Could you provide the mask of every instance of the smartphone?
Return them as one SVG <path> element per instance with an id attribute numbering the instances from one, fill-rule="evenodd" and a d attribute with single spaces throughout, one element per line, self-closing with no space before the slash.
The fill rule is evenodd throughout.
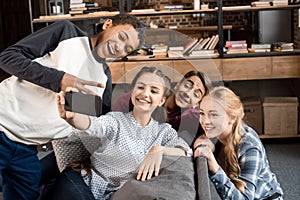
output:
<path id="1" fill-rule="evenodd" d="M 101 115 L 102 111 L 102 100 L 100 96 L 93 95 L 89 94 L 84 94 L 79 92 L 75 92 L 71 91 L 72 92 L 66 92 L 65 95 L 65 110 L 77 113 L 86 114 L 86 115 L 95 116 L 99 117 Z"/>

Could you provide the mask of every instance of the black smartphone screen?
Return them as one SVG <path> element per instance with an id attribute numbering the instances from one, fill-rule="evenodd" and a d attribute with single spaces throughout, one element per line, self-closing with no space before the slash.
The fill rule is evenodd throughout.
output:
<path id="1" fill-rule="evenodd" d="M 79 92 L 75 92 L 71 91 L 73 92 L 66 92 L 65 95 L 65 110 L 88 115 L 92 116 L 96 116 L 98 117 L 101 115 L 102 111 L 102 101 L 101 97 L 94 95 L 88 94 L 84 94 Z"/>

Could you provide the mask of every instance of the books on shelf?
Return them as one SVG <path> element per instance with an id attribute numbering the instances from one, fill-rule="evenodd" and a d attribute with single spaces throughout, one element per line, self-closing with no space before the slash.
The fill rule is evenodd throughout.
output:
<path id="1" fill-rule="evenodd" d="M 183 51 L 184 50 L 184 46 L 169 46 L 169 50 L 172 51 Z"/>
<path id="2" fill-rule="evenodd" d="M 218 54 L 217 50 L 198 50 L 194 51 L 188 56 L 193 57 L 207 57 L 214 58 L 219 56 L 219 52 Z"/>
<path id="3" fill-rule="evenodd" d="M 236 40 L 234 41 L 226 41 L 225 46 L 226 48 L 235 49 L 242 49 L 247 48 L 247 45 L 246 40 Z"/>
<path id="4" fill-rule="evenodd" d="M 252 53 L 257 52 L 269 52 L 272 50 L 269 48 L 248 48 L 248 52 Z"/>
<path id="5" fill-rule="evenodd" d="M 219 41 L 219 35 L 214 35 L 210 37 L 200 38 L 193 38 L 184 46 L 183 55 L 187 56 L 195 53 L 192 52 L 195 52 L 205 50 L 212 52 L 214 52 L 213 51 L 217 45 Z"/>
<path id="6" fill-rule="evenodd" d="M 252 45 L 251 43 L 251 48 L 255 49 L 259 49 L 264 48 L 262 49 L 269 48 L 270 49 L 271 48 L 271 44 L 266 44 L 268 43 L 263 44 L 259 44 L 253 43 Z"/>
<path id="7" fill-rule="evenodd" d="M 208 38 L 203 38 L 203 39 L 199 45 L 198 43 L 198 46 L 193 50 L 197 50 L 195 51 L 199 50 L 203 50 L 206 44 L 209 42 L 210 38 L 211 37 L 206 37 Z"/>
<path id="8" fill-rule="evenodd" d="M 83 3 L 88 3 L 92 0 L 70 0 L 70 4 L 74 4 Z"/>
<path id="9" fill-rule="evenodd" d="M 77 1 L 75 1 L 79 3 L 75 3 L 71 2 L 69 12 L 69 14 L 74 15 L 86 14 L 91 13 L 98 11 L 100 11 L 100 8 L 98 3 L 91 2 L 90 0 L 88 1 L 82 0 L 82 2 Z"/>
<path id="10" fill-rule="evenodd" d="M 294 43 L 290 42 L 276 42 L 272 43 L 272 46 L 277 47 L 290 47 L 294 45 Z"/>
<path id="11" fill-rule="evenodd" d="M 218 36 L 217 34 L 210 37 L 193 38 L 189 41 L 182 47 L 169 47 L 168 54 L 169 57 L 173 57 L 192 56 L 219 56 L 218 52 L 214 50 L 217 45 L 219 41 L 219 34 Z"/>
<path id="12" fill-rule="evenodd" d="M 208 37 L 203 39 L 203 41 L 194 49 L 197 50 L 211 50 L 215 49 L 215 48 L 217 45 L 219 41 L 219 35 L 213 35 L 212 37 Z"/>
<path id="13" fill-rule="evenodd" d="M 234 41 L 226 41 L 225 46 L 227 49 L 226 53 L 229 54 L 235 54 L 244 53 L 248 53 L 247 45 L 246 40 L 236 40 Z"/>
<path id="14" fill-rule="evenodd" d="M 169 50 L 168 53 L 168 57 L 183 57 L 183 55 L 182 50 Z"/>
<path id="15" fill-rule="evenodd" d="M 191 52 L 190 56 L 205 55 L 217 53 L 216 52 L 215 50 L 196 50 L 192 52 Z"/>
<path id="16" fill-rule="evenodd" d="M 69 12 L 69 14 L 73 15 L 86 14 L 95 12 L 100 10 L 100 9 L 99 7 L 91 8 L 93 7 L 89 7 L 87 8 L 83 8 L 71 9 Z"/>
<path id="17" fill-rule="evenodd" d="M 202 38 L 198 38 L 197 42 L 185 53 L 185 55 L 189 55 L 192 51 L 196 50 L 200 44 L 201 44 L 204 39 Z"/>
<path id="18" fill-rule="evenodd" d="M 183 10 L 184 9 L 184 5 L 183 4 L 179 5 L 175 5 L 161 4 L 159 9 L 162 10 L 172 10 L 170 11 L 175 10 Z"/>
<path id="19" fill-rule="evenodd" d="M 152 48 L 152 52 L 166 52 L 168 49 L 168 45 L 160 44 L 158 45 L 153 45 Z"/>
<path id="20" fill-rule="evenodd" d="M 70 9 L 75 8 L 90 7 L 99 7 L 99 4 L 97 3 L 87 2 L 85 3 L 74 3 L 70 4 Z"/>
<path id="21" fill-rule="evenodd" d="M 245 49 L 231 49 L 227 50 L 226 54 L 227 53 L 228 54 L 239 54 L 248 53 L 248 49 L 247 48 Z"/>
<path id="22" fill-rule="evenodd" d="M 215 37 L 215 35 L 213 35 L 209 40 L 205 46 L 204 49 L 207 50 L 208 50 L 211 44 Z"/>
<path id="23" fill-rule="evenodd" d="M 189 50 L 198 42 L 198 38 L 195 37 L 193 38 L 185 45 L 184 44 L 184 49 L 182 53 L 184 54 L 182 55 L 188 55 Z"/>
<path id="24" fill-rule="evenodd" d="M 294 50 L 294 47 L 290 46 L 292 47 L 279 47 L 273 48 L 273 51 L 281 52 L 292 51 Z"/>
<path id="25" fill-rule="evenodd" d="M 251 2 L 251 6 L 254 7 L 264 7 L 271 6 L 271 5 L 269 1 L 253 1 L 255 2 Z"/>
<path id="26" fill-rule="evenodd" d="M 215 35 L 214 39 L 208 49 L 210 50 L 214 50 L 216 47 L 219 41 L 219 35 L 217 35 L 219 34 Z"/>
<path id="27" fill-rule="evenodd" d="M 287 6 L 288 4 L 288 0 L 275 0 L 271 1 L 272 6 Z"/>
<path id="28" fill-rule="evenodd" d="M 271 50 L 271 44 L 258 44 L 254 43 L 250 45 L 252 46 L 249 48 L 248 49 L 249 52 L 270 52 Z"/>
<path id="29" fill-rule="evenodd" d="M 284 42 L 274 42 L 276 43 L 272 43 L 272 50 L 275 51 L 279 52 L 292 51 L 294 50 L 294 43 L 290 42 L 292 43 Z"/>
<path id="30" fill-rule="evenodd" d="M 294 43 L 282 42 L 275 42 L 271 44 L 251 44 L 251 47 L 249 48 L 248 49 L 249 52 L 269 52 L 274 51 L 278 52 L 293 51 L 294 49 Z"/>
<path id="31" fill-rule="evenodd" d="M 156 44 L 152 46 L 152 52 L 154 57 L 157 58 L 162 58 L 167 57 L 168 51 L 168 45 L 162 44 Z"/>

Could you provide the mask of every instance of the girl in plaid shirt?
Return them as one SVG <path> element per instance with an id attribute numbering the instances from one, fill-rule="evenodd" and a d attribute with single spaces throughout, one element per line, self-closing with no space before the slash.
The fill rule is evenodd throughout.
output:
<path id="1" fill-rule="evenodd" d="M 215 88 L 206 95 L 200 104 L 200 122 L 206 134 L 201 136 L 194 142 L 194 157 L 203 156 L 207 158 L 210 178 L 214 185 L 221 199 L 228 199 L 235 200 L 246 199 L 250 200 L 275 199 L 281 200 L 283 192 L 276 178 L 275 174 L 270 171 L 270 167 L 267 158 L 265 150 L 257 134 L 254 130 L 243 123 L 244 111 L 243 106 L 239 98 L 228 88 L 221 86 Z M 217 137 L 217 142 L 215 146 L 210 139 Z"/>

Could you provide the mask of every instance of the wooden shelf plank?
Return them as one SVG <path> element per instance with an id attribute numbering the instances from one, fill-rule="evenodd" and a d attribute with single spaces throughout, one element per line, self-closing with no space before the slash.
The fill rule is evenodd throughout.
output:
<path id="1" fill-rule="evenodd" d="M 291 9 L 300 8 L 300 7 L 299 3 L 298 5 L 279 6 L 263 6 L 259 7 L 243 6 L 234 6 L 222 7 L 222 10 L 225 11 L 255 11 L 272 10 L 281 10 L 288 9 L 286 10 Z"/>
<path id="2" fill-rule="evenodd" d="M 198 27 L 186 27 L 173 29 L 171 30 L 184 31 L 205 31 L 216 30 L 219 28 L 216 26 L 200 26 Z M 230 30 L 234 27 L 231 25 L 223 25 L 223 30 Z"/>
<path id="3" fill-rule="evenodd" d="M 100 12 L 95 12 L 87 14 L 77 15 L 72 16 L 68 14 L 64 15 L 41 16 L 38 18 L 33 19 L 33 23 L 38 23 L 51 22 L 59 20 L 67 20 L 74 21 L 79 20 L 96 19 L 104 17 L 116 16 L 115 15 L 119 14 L 119 11 L 112 12 L 104 11 L 98 11 Z M 155 11 L 135 12 L 128 13 L 134 15 L 139 16 L 148 16 L 163 15 L 186 14 L 203 13 L 212 12 L 216 12 L 216 9 L 209 9 L 205 10 L 183 10 L 171 11 L 167 10 L 159 11 Z"/>
<path id="4" fill-rule="evenodd" d="M 76 15 L 72 16 L 68 14 L 62 15 L 41 16 L 39 17 L 41 18 L 37 18 L 33 19 L 33 23 L 39 23 L 52 22 L 62 20 L 67 20 L 74 21 L 79 20 L 96 19 L 103 17 L 108 17 L 117 15 L 120 12 L 95 12 L 93 13 L 80 15 Z"/>
<path id="5" fill-rule="evenodd" d="M 277 138 L 275 139 L 284 138 L 300 138 L 300 134 L 263 134 L 259 135 L 259 138 L 264 139 L 273 139 Z"/>

